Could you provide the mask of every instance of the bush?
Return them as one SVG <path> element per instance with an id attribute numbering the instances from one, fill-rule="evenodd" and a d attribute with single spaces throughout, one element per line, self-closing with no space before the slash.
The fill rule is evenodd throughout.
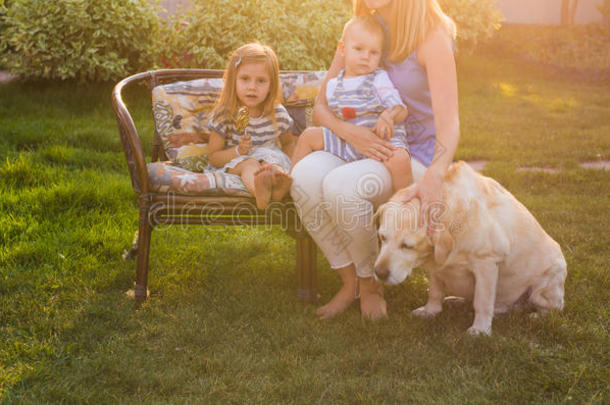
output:
<path id="1" fill-rule="evenodd" d="M 326 69 L 332 60 L 344 24 L 351 15 L 351 5 L 349 1 L 306 0 L 301 1 L 283 0 L 254 0 L 246 2 L 223 0 L 199 0 L 186 15 L 177 16 L 172 23 L 173 35 L 167 35 L 168 40 L 159 46 L 164 47 L 166 57 L 162 59 L 162 66 L 169 67 L 204 66 L 210 68 L 223 68 L 232 50 L 245 43 L 255 40 L 271 45 L 277 52 L 282 69 Z M 473 49 L 480 40 L 488 38 L 499 28 L 502 16 L 493 0 L 440 0 L 447 14 L 454 18 L 458 26 L 458 41 L 462 49 Z"/>
<path id="2" fill-rule="evenodd" d="M 606 24 L 590 24 L 586 25 L 560 26 L 542 26 L 508 25 L 503 27 L 489 44 L 487 48 L 489 52 L 506 57 L 514 57 L 561 70 L 586 73 L 593 78 L 596 76 L 607 77 L 610 72 L 610 31 Z"/>
<path id="3" fill-rule="evenodd" d="M 52 79 L 106 80 L 115 79 L 140 70 L 149 68 L 154 63 L 155 53 L 153 38 L 159 34 L 161 23 L 156 14 L 157 8 L 148 0 L 115 1 L 101 0 L 56 0 L 50 1 L 28 0 L 11 0 L 4 20 L 4 29 L 0 38 L 0 64 L 27 79 L 47 78 Z"/>
<path id="4" fill-rule="evenodd" d="M 495 31 L 499 29 L 504 18 L 502 14 L 497 6 L 497 2 L 493 0 L 440 0 L 439 2 L 446 13 L 453 18 L 456 23 L 458 32 L 458 43 L 460 49 L 473 50 L 480 42 L 491 38 Z"/>
<path id="5" fill-rule="evenodd" d="M 602 3 L 597 6 L 598 9 L 603 16 L 607 24 L 609 20 L 610 22 L 610 0 L 604 0 Z"/>
<path id="6" fill-rule="evenodd" d="M 206 0 L 197 2 L 189 12 L 176 18 L 173 23 L 174 35 L 168 36 L 169 41 L 163 45 L 166 51 L 165 65 L 169 67 L 182 66 L 194 66 L 210 68 L 224 68 L 227 60 L 232 51 L 243 44 L 257 40 L 273 47 L 278 55 L 282 69 L 326 69 L 332 59 L 344 24 L 350 16 L 350 7 L 348 2 L 320 0 L 255 0 L 243 1 L 221 0 Z"/>
<path id="7" fill-rule="evenodd" d="M 151 0 L 112 1 L 106 0 L 11 0 L 3 18 L 1 5 L 7 0 L 0 0 L 0 64 L 27 79 L 46 78 L 55 79 L 112 80 L 159 65 L 165 67 L 192 67 L 223 68 L 231 52 L 242 44 L 256 40 L 271 45 L 277 52 L 282 69 L 327 69 L 332 59 L 344 24 L 351 15 L 350 1 L 306 0 L 255 0 L 243 1 L 221 0 L 195 0 L 192 8 L 185 13 L 172 18 L 167 25 L 157 17 L 158 9 Z M 501 16 L 491 0 L 441 0 L 442 6 L 458 23 L 458 38 L 461 48 L 471 48 L 498 28 Z"/>
<path id="8" fill-rule="evenodd" d="M 4 35 L 5 21 L 7 10 L 7 6 L 5 2 L 5 0 L 0 0 L 0 37 L 1 39 Z M 0 44 L 0 52 L 2 52 L 2 47 Z"/>

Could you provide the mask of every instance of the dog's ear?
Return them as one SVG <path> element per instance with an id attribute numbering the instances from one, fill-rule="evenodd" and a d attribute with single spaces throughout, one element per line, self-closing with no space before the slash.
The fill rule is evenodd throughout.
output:
<path id="1" fill-rule="evenodd" d="M 444 229 L 434 231 L 431 239 L 433 244 L 434 250 L 434 258 L 436 263 L 443 266 L 446 262 L 450 254 L 453 250 L 455 245 L 455 241 L 449 230 L 445 227 Z"/>
<path id="2" fill-rule="evenodd" d="M 373 224 L 375 227 L 375 229 L 379 229 L 379 222 L 387 203 L 385 203 L 380 206 L 375 213 L 372 220 L 373 220 Z"/>

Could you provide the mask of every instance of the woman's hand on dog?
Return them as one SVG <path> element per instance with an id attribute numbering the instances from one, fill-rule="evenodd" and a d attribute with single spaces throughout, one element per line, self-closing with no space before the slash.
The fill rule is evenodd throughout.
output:
<path id="1" fill-rule="evenodd" d="M 416 198 L 420 200 L 419 225 L 420 227 L 427 223 L 427 233 L 431 236 L 433 223 L 430 217 L 432 207 L 442 202 L 441 188 L 444 175 L 444 172 L 440 172 L 430 167 L 426 171 L 423 177 L 416 181 L 415 185 L 409 193 L 404 197 L 404 203 Z"/>

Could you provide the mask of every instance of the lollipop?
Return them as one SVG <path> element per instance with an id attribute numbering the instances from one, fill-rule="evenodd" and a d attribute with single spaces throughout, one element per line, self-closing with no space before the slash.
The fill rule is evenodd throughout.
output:
<path id="1" fill-rule="evenodd" d="M 238 111 L 235 122 L 237 134 L 238 133 L 243 135 L 248 124 L 249 118 L 249 114 L 248 109 L 245 105 L 238 110 Z"/>

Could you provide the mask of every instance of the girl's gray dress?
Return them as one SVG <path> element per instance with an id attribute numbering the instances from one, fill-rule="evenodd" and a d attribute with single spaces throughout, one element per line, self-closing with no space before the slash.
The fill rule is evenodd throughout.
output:
<path id="1" fill-rule="evenodd" d="M 259 161 L 278 165 L 288 171 L 290 168 L 290 158 L 279 148 L 279 136 L 290 130 L 293 124 L 293 120 L 283 105 L 280 104 L 275 107 L 275 117 L 277 125 L 277 130 L 269 117 L 262 117 L 250 118 L 247 126 L 243 134 L 237 133 L 234 120 L 225 120 L 214 124 L 213 116 L 208 123 L 208 127 L 224 138 L 226 142 L 226 147 L 233 147 L 239 144 L 239 137 L 246 134 L 251 135 L 252 145 L 252 149 L 249 154 L 239 156 L 226 163 L 221 170 L 227 171 L 246 159 L 253 158 Z"/>

